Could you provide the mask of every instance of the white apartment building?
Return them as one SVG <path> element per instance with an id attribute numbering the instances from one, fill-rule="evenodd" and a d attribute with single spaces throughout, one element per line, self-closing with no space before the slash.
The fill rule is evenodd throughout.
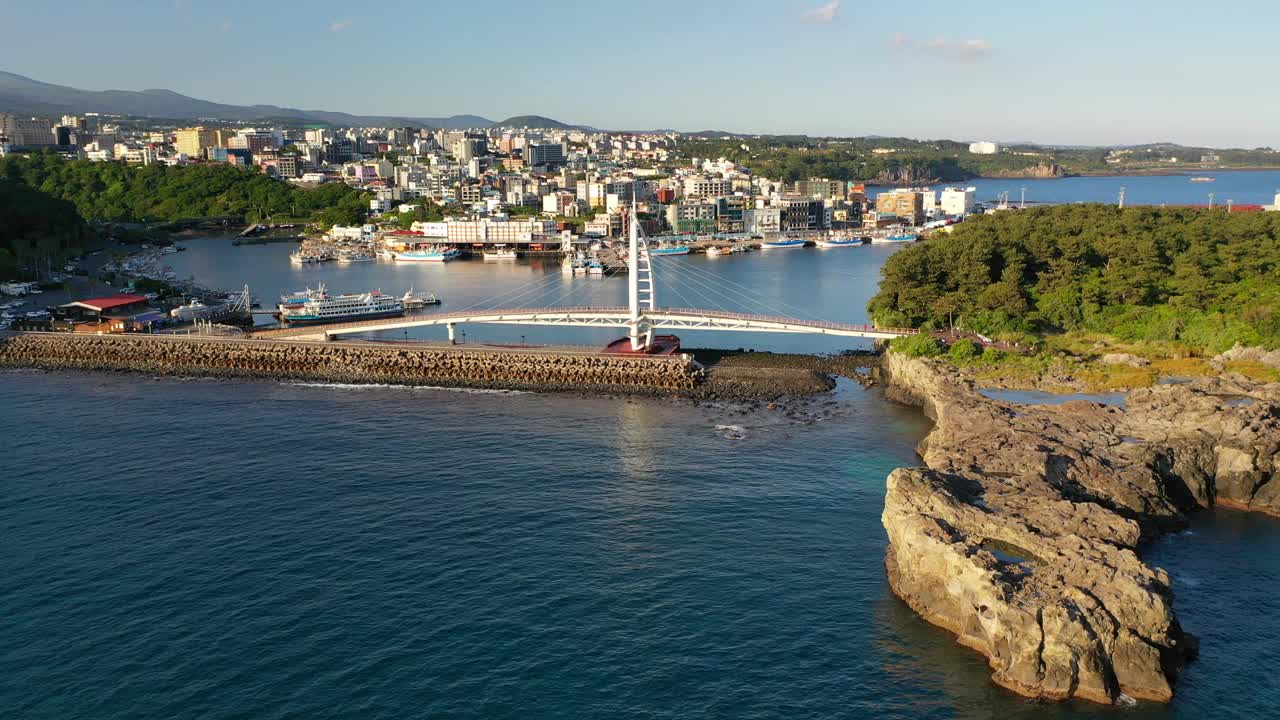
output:
<path id="1" fill-rule="evenodd" d="M 995 154 L 999 153 L 1001 148 L 998 144 L 987 141 L 973 142 L 969 146 L 969 152 L 972 154 Z"/>
<path id="2" fill-rule="evenodd" d="M 966 215 L 973 211 L 976 204 L 976 187 L 961 188 L 953 187 L 947 187 L 941 191 L 939 207 L 944 214 L 951 216 Z"/>
<path id="3" fill-rule="evenodd" d="M 685 197 L 693 198 L 702 197 L 717 197 L 732 194 L 733 190 L 733 184 L 731 180 L 718 178 L 696 177 L 685 178 L 683 185 L 683 193 Z"/>

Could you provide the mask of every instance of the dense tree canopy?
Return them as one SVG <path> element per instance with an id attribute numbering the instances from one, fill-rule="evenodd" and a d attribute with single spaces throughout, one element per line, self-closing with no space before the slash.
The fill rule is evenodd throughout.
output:
<path id="1" fill-rule="evenodd" d="M 55 261 L 81 247 L 93 234 L 71 203 L 43 194 L 22 183 L 0 178 L 0 279 L 18 277 L 21 267 L 38 259 Z"/>
<path id="2" fill-rule="evenodd" d="M 143 166 L 111 162 L 70 161 L 54 153 L 39 153 L 31 155 L 0 158 L 0 178 L 21 182 L 48 195 L 71 202 L 85 219 L 92 221 L 135 222 L 165 221 L 205 217 L 242 216 L 251 222 L 269 216 L 311 219 L 324 224 L 360 222 L 368 208 L 367 195 L 338 182 L 306 190 L 269 177 L 256 170 L 221 164 L 170 166 L 155 164 Z"/>
<path id="3" fill-rule="evenodd" d="M 1229 213 L 1224 210 L 1133 208 L 1122 210 L 1104 205 L 1070 205 L 982 216 L 963 223 L 951 234 L 942 234 L 897 252 L 885 265 L 879 292 L 868 305 L 873 316 L 883 325 L 955 324 L 985 334 L 1096 331 L 1135 341 L 1177 341 L 1208 350 L 1223 350 L 1236 343 L 1280 348 L 1280 213 Z"/>

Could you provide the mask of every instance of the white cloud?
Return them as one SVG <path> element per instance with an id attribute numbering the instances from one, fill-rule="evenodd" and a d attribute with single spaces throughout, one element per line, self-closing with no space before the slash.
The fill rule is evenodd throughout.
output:
<path id="1" fill-rule="evenodd" d="M 352 19 L 339 19 L 341 20 L 336 20 L 330 24 L 329 28 L 331 32 L 340 32 L 345 30 L 352 25 Z"/>
<path id="2" fill-rule="evenodd" d="M 234 25 L 233 21 L 230 19 L 226 19 L 222 21 L 218 27 L 219 32 L 223 32 L 224 33 L 229 32 L 233 29 Z"/>
<path id="3" fill-rule="evenodd" d="M 929 41 L 919 41 L 901 32 L 894 35 L 892 45 L 896 50 L 933 56 L 956 61 L 975 61 L 988 58 L 993 50 L 993 45 L 986 39 L 953 40 L 942 36 Z"/>
<path id="4" fill-rule="evenodd" d="M 841 3 L 841 0 L 832 0 L 832 1 L 820 6 L 806 10 L 802 14 L 802 19 L 812 22 L 821 23 L 831 23 L 837 18 Z"/>

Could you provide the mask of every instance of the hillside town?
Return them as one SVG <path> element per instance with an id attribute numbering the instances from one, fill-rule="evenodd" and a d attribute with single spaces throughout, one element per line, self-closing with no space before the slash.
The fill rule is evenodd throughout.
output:
<path id="1" fill-rule="evenodd" d="M 75 159 L 145 165 L 221 163 L 257 170 L 281 181 L 308 187 L 340 182 L 368 193 L 369 228 L 398 229 L 402 238 L 416 236 L 456 245 L 505 245 L 533 251 L 563 246 L 571 238 L 610 238 L 622 235 L 625 211 L 635 200 L 644 230 L 651 235 L 767 236 L 773 234 L 815 235 L 835 231 L 888 231 L 966 215 L 975 209 L 976 195 L 972 188 L 945 188 L 939 192 L 917 188 L 886 189 L 869 200 L 865 184 L 815 177 L 788 182 L 751 173 L 751 169 L 725 159 L 688 156 L 681 146 L 687 141 L 707 138 L 676 133 L 606 133 L 579 129 L 491 128 L 461 130 L 412 128 L 228 127 L 210 124 L 159 130 L 127 129 L 117 119 L 90 113 L 56 120 L 0 114 L 0 154 L 50 149 Z M 991 143 L 974 143 L 969 152 L 988 155 L 1000 149 Z"/>

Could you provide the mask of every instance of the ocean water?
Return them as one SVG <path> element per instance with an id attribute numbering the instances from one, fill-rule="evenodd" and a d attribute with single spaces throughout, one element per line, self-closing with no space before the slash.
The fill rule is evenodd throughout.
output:
<path id="1" fill-rule="evenodd" d="M 1024 188 L 1026 203 L 1069 203 L 1088 202 L 1117 203 L 1120 191 L 1124 188 L 1126 205 L 1207 205 L 1210 201 L 1209 194 L 1214 193 L 1214 206 L 1225 207 L 1230 200 L 1235 204 L 1271 205 L 1280 191 L 1280 171 L 1261 170 L 1257 171 L 1198 171 L 1156 176 L 1085 176 L 1056 179 L 982 179 L 952 184 L 976 187 L 978 200 L 982 202 L 995 202 L 1003 192 L 1007 192 L 1011 204 L 1022 202 Z M 1191 177 L 1213 177 L 1214 182 L 1191 182 Z M 939 191 L 943 184 L 933 187 Z"/>
<path id="2" fill-rule="evenodd" d="M 1280 521 L 1222 511 L 1196 517 L 1191 533 L 1165 537 L 1146 550 L 1148 559 L 1171 571 L 1183 625 L 1202 638 L 1202 660 L 1188 668 L 1173 704 L 1121 708 L 1033 703 L 992 685 L 984 661 L 920 619 L 890 594 L 884 578 L 883 479 L 892 468 L 919 462 L 912 448 L 929 429 L 923 415 L 848 383 L 798 416 L 734 406 L 599 397 L 15 371 L 0 373 L 0 712 L 3 718 L 790 718 L 1183 718 L 1272 716 L 1280 695 L 1272 676 L 1280 645 Z M 225 237 L 187 241 L 188 251 L 170 257 L 177 271 L 229 289 L 248 282 L 264 300 L 322 279 L 336 290 L 433 290 L 454 310 L 537 282 L 573 304 L 619 304 L 626 295 L 623 279 L 561 278 L 554 262 L 291 268 L 286 245 L 231 247 Z M 859 323 L 891 245 L 663 260 L 698 267 L 723 279 L 718 285 L 682 266 L 668 266 L 670 293 L 750 288 L 738 301 Z M 686 344 L 819 352 L 859 346 L 826 337 L 687 334 Z M 473 328 L 467 342 L 602 342 L 614 334 L 563 329 Z"/>

